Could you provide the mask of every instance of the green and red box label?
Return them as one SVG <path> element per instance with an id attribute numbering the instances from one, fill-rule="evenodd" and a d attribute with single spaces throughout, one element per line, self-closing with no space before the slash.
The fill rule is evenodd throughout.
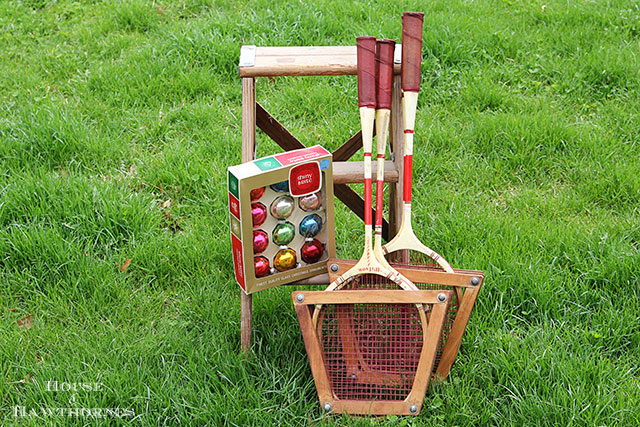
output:
<path id="1" fill-rule="evenodd" d="M 242 243 L 233 233 L 231 237 L 232 241 L 232 246 L 234 266 L 235 273 L 236 279 L 241 287 L 245 290 L 245 281 L 243 259 L 243 253 Z"/>

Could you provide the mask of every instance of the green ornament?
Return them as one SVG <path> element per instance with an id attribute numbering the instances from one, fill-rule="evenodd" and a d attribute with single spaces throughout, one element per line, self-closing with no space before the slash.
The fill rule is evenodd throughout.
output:
<path id="1" fill-rule="evenodd" d="M 295 235 L 295 227 L 289 222 L 283 222 L 285 223 L 280 223 L 275 227 L 273 231 L 273 235 L 272 239 L 275 244 L 280 245 L 286 245 L 290 243 L 294 239 Z"/>

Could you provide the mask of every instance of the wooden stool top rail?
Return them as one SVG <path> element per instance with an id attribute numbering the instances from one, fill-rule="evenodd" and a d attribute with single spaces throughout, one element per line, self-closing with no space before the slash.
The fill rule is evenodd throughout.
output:
<path id="1" fill-rule="evenodd" d="M 355 75 L 357 67 L 356 60 L 356 46 L 303 46 L 269 47 L 242 46 L 239 64 L 239 71 L 240 77 L 249 77 L 302 76 L 345 75 Z M 400 74 L 401 45 L 396 45 L 394 74 Z"/>

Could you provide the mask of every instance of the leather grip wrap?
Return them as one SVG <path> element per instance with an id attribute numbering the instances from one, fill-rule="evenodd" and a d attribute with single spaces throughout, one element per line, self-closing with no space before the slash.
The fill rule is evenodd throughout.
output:
<path id="1" fill-rule="evenodd" d="M 421 55 L 422 45 L 422 34 L 424 13 L 420 12 L 406 12 L 402 17 L 402 54 L 401 77 L 401 84 L 403 91 L 407 91 L 418 92 L 420 88 Z"/>
<path id="2" fill-rule="evenodd" d="M 376 57 L 375 53 L 376 49 L 376 37 L 357 37 L 357 71 L 358 97 L 359 107 L 367 107 L 376 109 Z"/>
<path id="3" fill-rule="evenodd" d="M 393 63 L 395 47 L 395 41 L 391 39 L 379 39 L 376 43 L 376 59 L 377 95 L 377 102 L 376 109 L 391 109 L 393 73 Z"/>

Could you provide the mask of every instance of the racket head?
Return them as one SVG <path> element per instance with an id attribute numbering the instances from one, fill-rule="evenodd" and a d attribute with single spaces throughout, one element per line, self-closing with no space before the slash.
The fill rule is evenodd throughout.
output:
<path id="1" fill-rule="evenodd" d="M 370 290 L 377 289 L 396 290 L 400 289 L 405 290 L 418 290 L 414 284 L 396 270 L 387 268 L 389 263 L 381 263 L 373 251 L 370 244 L 370 238 L 365 245 L 365 250 L 361 259 L 351 268 L 331 282 L 331 284 L 323 291 L 352 290 Z M 320 314 L 322 311 L 322 305 L 315 305 L 312 318 L 314 326 L 318 324 Z M 419 303 L 416 308 L 424 314 L 424 309 Z"/>
<path id="2" fill-rule="evenodd" d="M 478 294 L 484 280 L 484 275 L 483 271 L 458 269 L 453 273 L 448 273 L 438 266 L 432 267 L 399 262 L 390 264 L 392 268 L 397 269 L 399 273 L 406 277 L 420 290 L 450 290 L 452 294 L 444 321 L 441 340 L 438 345 L 433 371 L 436 378 L 440 381 L 446 378 L 455 359 Z M 330 270 L 330 279 L 333 280 L 341 270 L 350 270 L 356 262 L 352 260 L 338 259 L 329 259 L 329 264 L 335 267 Z M 430 314 L 426 309 L 427 318 Z"/>
<path id="3" fill-rule="evenodd" d="M 412 228 L 410 215 L 403 212 L 403 215 L 399 231 L 393 239 L 381 248 L 387 260 L 391 263 L 404 263 L 408 265 L 412 265 L 439 268 L 446 272 L 453 273 L 454 271 L 448 261 L 438 253 L 425 245 L 417 238 Z"/>
<path id="4" fill-rule="evenodd" d="M 404 249 L 400 249 L 386 254 L 386 258 L 392 268 L 410 267 L 421 269 L 426 272 L 431 271 L 439 271 L 454 272 L 449 263 L 436 253 L 427 248 L 426 250 Z M 458 300 L 457 293 L 454 292 L 445 320 L 443 328 L 442 338 L 438 346 L 434 368 L 434 373 L 440 361 L 448 338 L 456 318 L 458 306 Z M 413 284 L 422 290 L 435 290 L 439 289 L 452 290 L 456 287 L 439 284 L 433 284 L 426 282 L 419 282 Z M 436 259 L 432 258 L 435 254 Z M 442 265 L 443 261 L 446 264 Z"/>

